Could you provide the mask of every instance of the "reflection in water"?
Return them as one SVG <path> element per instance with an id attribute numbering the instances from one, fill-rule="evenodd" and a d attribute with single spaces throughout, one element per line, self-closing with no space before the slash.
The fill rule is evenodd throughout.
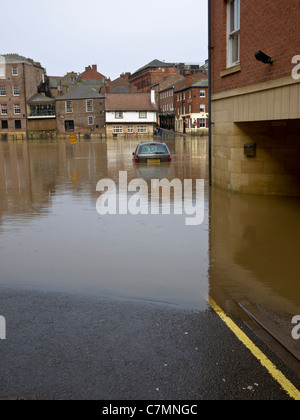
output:
<path id="1" fill-rule="evenodd" d="M 205 310 L 208 293 L 224 309 L 234 309 L 233 301 L 246 298 L 251 302 L 288 317 L 300 314 L 300 295 L 298 257 L 300 232 L 298 218 L 300 207 L 300 199 L 293 199 L 234 195 L 214 188 L 208 189 L 207 138 L 170 138 L 167 142 L 173 156 L 173 164 L 159 167 L 137 166 L 132 161 L 132 153 L 137 146 L 138 140 L 81 142 L 73 148 L 68 142 L 50 143 L 34 142 L 0 143 L 0 261 L 1 271 L 0 284 L 10 286 L 29 286 L 49 289 L 104 294 L 123 297 L 167 302 Z M 99 196 L 95 188 L 99 179 L 108 178 L 118 183 L 120 171 L 127 171 L 129 181 L 141 176 L 149 183 L 151 178 L 205 179 L 205 222 L 200 226 L 186 227 L 184 215 L 137 215 L 98 216 L 95 205 Z"/>
<path id="2" fill-rule="evenodd" d="M 300 212 L 300 200 L 293 198 L 248 196 L 234 195 L 214 188 L 210 192 L 210 257 L 211 261 L 210 272 L 210 284 L 212 297 L 220 300 L 223 293 L 223 299 L 228 301 L 234 298 L 238 301 L 244 298 L 258 305 L 263 305 L 274 312 L 287 315 L 290 319 L 297 314 L 300 314 L 300 293 L 298 260 L 300 236 L 299 216 Z M 224 300 L 222 307 L 227 306 Z"/>
<path id="3" fill-rule="evenodd" d="M 13 286 L 18 285 L 46 288 L 50 290 L 59 290 L 106 294 L 122 297 L 166 302 L 200 309 L 205 308 L 208 291 L 208 218 L 202 226 L 185 227 L 185 215 L 130 216 L 113 215 L 99 216 L 96 210 L 96 202 L 99 196 L 95 189 L 99 179 L 108 178 L 118 183 L 119 171 L 127 171 L 129 181 L 143 175 L 143 167 L 137 168 L 131 160 L 138 141 L 106 141 L 77 143 L 74 149 L 69 143 L 0 143 L 0 163 L 2 172 L 0 188 L 1 197 L 0 212 L 1 217 L 0 240 L 1 285 Z M 161 165 L 152 169 L 157 177 L 200 179 L 207 178 L 206 139 L 172 139 L 168 142 L 174 158 L 172 165 L 167 167 L 167 172 Z"/>

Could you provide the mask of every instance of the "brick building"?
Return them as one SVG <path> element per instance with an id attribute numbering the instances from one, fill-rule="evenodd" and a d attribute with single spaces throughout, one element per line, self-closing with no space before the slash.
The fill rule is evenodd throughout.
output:
<path id="1" fill-rule="evenodd" d="M 178 74 L 178 69 L 174 63 L 166 63 L 158 60 L 154 60 L 132 74 L 129 78 L 130 83 L 134 85 L 137 89 L 139 93 L 146 93 L 151 91 L 152 87 L 156 84 L 172 75 Z"/>
<path id="2" fill-rule="evenodd" d="M 299 136 L 300 126 L 300 109 L 299 105 L 300 83 L 296 65 L 300 59 L 296 57 L 300 52 L 300 32 L 298 28 L 300 15 L 299 0 L 290 0 L 286 3 L 279 0 L 210 0 L 211 10 L 210 32 L 211 36 L 212 122 L 211 138 L 212 142 L 212 183 L 227 190 L 244 193 L 300 195 L 300 172 L 299 161 L 300 149 Z"/>
<path id="3" fill-rule="evenodd" d="M 199 73 L 192 75 L 187 75 L 183 81 L 178 83 L 174 89 L 174 100 L 175 122 L 175 131 L 182 133 L 204 134 L 208 133 L 208 79 L 207 75 Z"/>
<path id="4" fill-rule="evenodd" d="M 130 79 L 131 73 L 126 72 L 128 73 L 122 73 L 119 78 L 116 79 L 112 81 L 108 80 L 106 82 L 104 86 L 100 89 L 100 93 L 104 94 L 109 93 L 135 93 L 137 92 L 137 88 L 129 82 L 129 77 Z"/>
<path id="5" fill-rule="evenodd" d="M 79 78 L 82 80 L 101 80 L 105 81 L 106 79 L 106 77 L 102 74 L 98 72 L 97 65 L 95 64 L 96 65 L 88 66 L 86 67 L 84 72 L 79 75 Z"/>
<path id="6" fill-rule="evenodd" d="M 104 129 L 105 115 L 105 97 L 82 85 L 78 85 L 71 91 L 60 97 L 56 98 L 56 105 L 57 127 L 59 134 L 66 135 L 73 133 L 80 135 L 93 135 L 103 133 Z"/>
<path id="7" fill-rule="evenodd" d="M 185 79 L 181 74 L 177 74 L 166 79 L 162 82 L 158 84 L 159 110 L 159 118 L 161 127 L 169 130 L 175 130 L 175 118 L 174 95 L 174 90 L 179 83 L 184 81 Z"/>
<path id="8" fill-rule="evenodd" d="M 157 118 L 158 108 L 155 99 L 155 92 L 151 90 L 151 93 L 110 93 L 106 95 L 106 103 L 105 107 L 106 111 L 106 136 L 121 137 L 125 135 L 129 137 L 140 135 L 144 136 L 147 135 L 152 136 L 157 123 Z"/>
<path id="9" fill-rule="evenodd" d="M 43 92 L 45 83 L 45 69 L 38 63 L 17 54 L 8 54 L 2 56 L 2 70 L 0 78 L 0 130 L 1 136 L 17 135 L 21 137 L 27 135 L 28 129 L 28 115 L 27 102 L 31 97 L 39 92 Z"/>

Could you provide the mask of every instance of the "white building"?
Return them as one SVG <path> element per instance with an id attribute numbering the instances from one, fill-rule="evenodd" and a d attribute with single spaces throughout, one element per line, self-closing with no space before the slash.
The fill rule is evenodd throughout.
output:
<path id="1" fill-rule="evenodd" d="M 152 135 L 157 122 L 158 108 L 155 99 L 155 92 L 153 91 L 150 93 L 108 93 L 106 96 L 105 106 L 106 118 L 106 135 L 116 137 L 124 135 L 130 136 L 139 134 L 143 135 L 147 134 Z"/>

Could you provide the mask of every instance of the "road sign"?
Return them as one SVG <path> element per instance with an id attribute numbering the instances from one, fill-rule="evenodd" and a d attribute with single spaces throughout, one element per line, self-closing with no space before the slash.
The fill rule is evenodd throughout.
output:
<path id="1" fill-rule="evenodd" d="M 75 144 L 77 140 L 77 136 L 75 135 L 70 135 L 69 138 L 69 142 L 70 140 L 71 144 Z"/>

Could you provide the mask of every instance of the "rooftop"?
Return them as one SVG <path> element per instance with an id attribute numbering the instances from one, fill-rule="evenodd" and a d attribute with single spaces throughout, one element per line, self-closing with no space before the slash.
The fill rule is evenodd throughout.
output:
<path id="1" fill-rule="evenodd" d="M 88 88 L 88 87 L 81 85 L 77 85 L 74 89 L 62 96 L 58 98 L 56 98 L 57 101 L 70 100 L 91 99 L 103 99 L 106 97 L 96 92 L 95 91 Z"/>
<path id="2" fill-rule="evenodd" d="M 139 69 L 135 72 L 133 73 L 135 74 L 147 68 L 167 67 L 174 67 L 175 65 L 175 63 L 168 63 L 161 61 L 157 59 L 156 59 Z"/>
<path id="3" fill-rule="evenodd" d="M 5 54 L 1 56 L 4 57 L 7 64 L 24 63 L 37 66 L 42 67 L 40 63 L 33 60 L 29 58 L 27 58 L 18 54 L 12 53 L 14 54 Z"/>
<path id="4" fill-rule="evenodd" d="M 108 93 L 106 96 L 106 110 L 109 111 L 157 111 L 158 109 L 157 104 L 151 103 L 151 95 L 148 93 Z"/>

